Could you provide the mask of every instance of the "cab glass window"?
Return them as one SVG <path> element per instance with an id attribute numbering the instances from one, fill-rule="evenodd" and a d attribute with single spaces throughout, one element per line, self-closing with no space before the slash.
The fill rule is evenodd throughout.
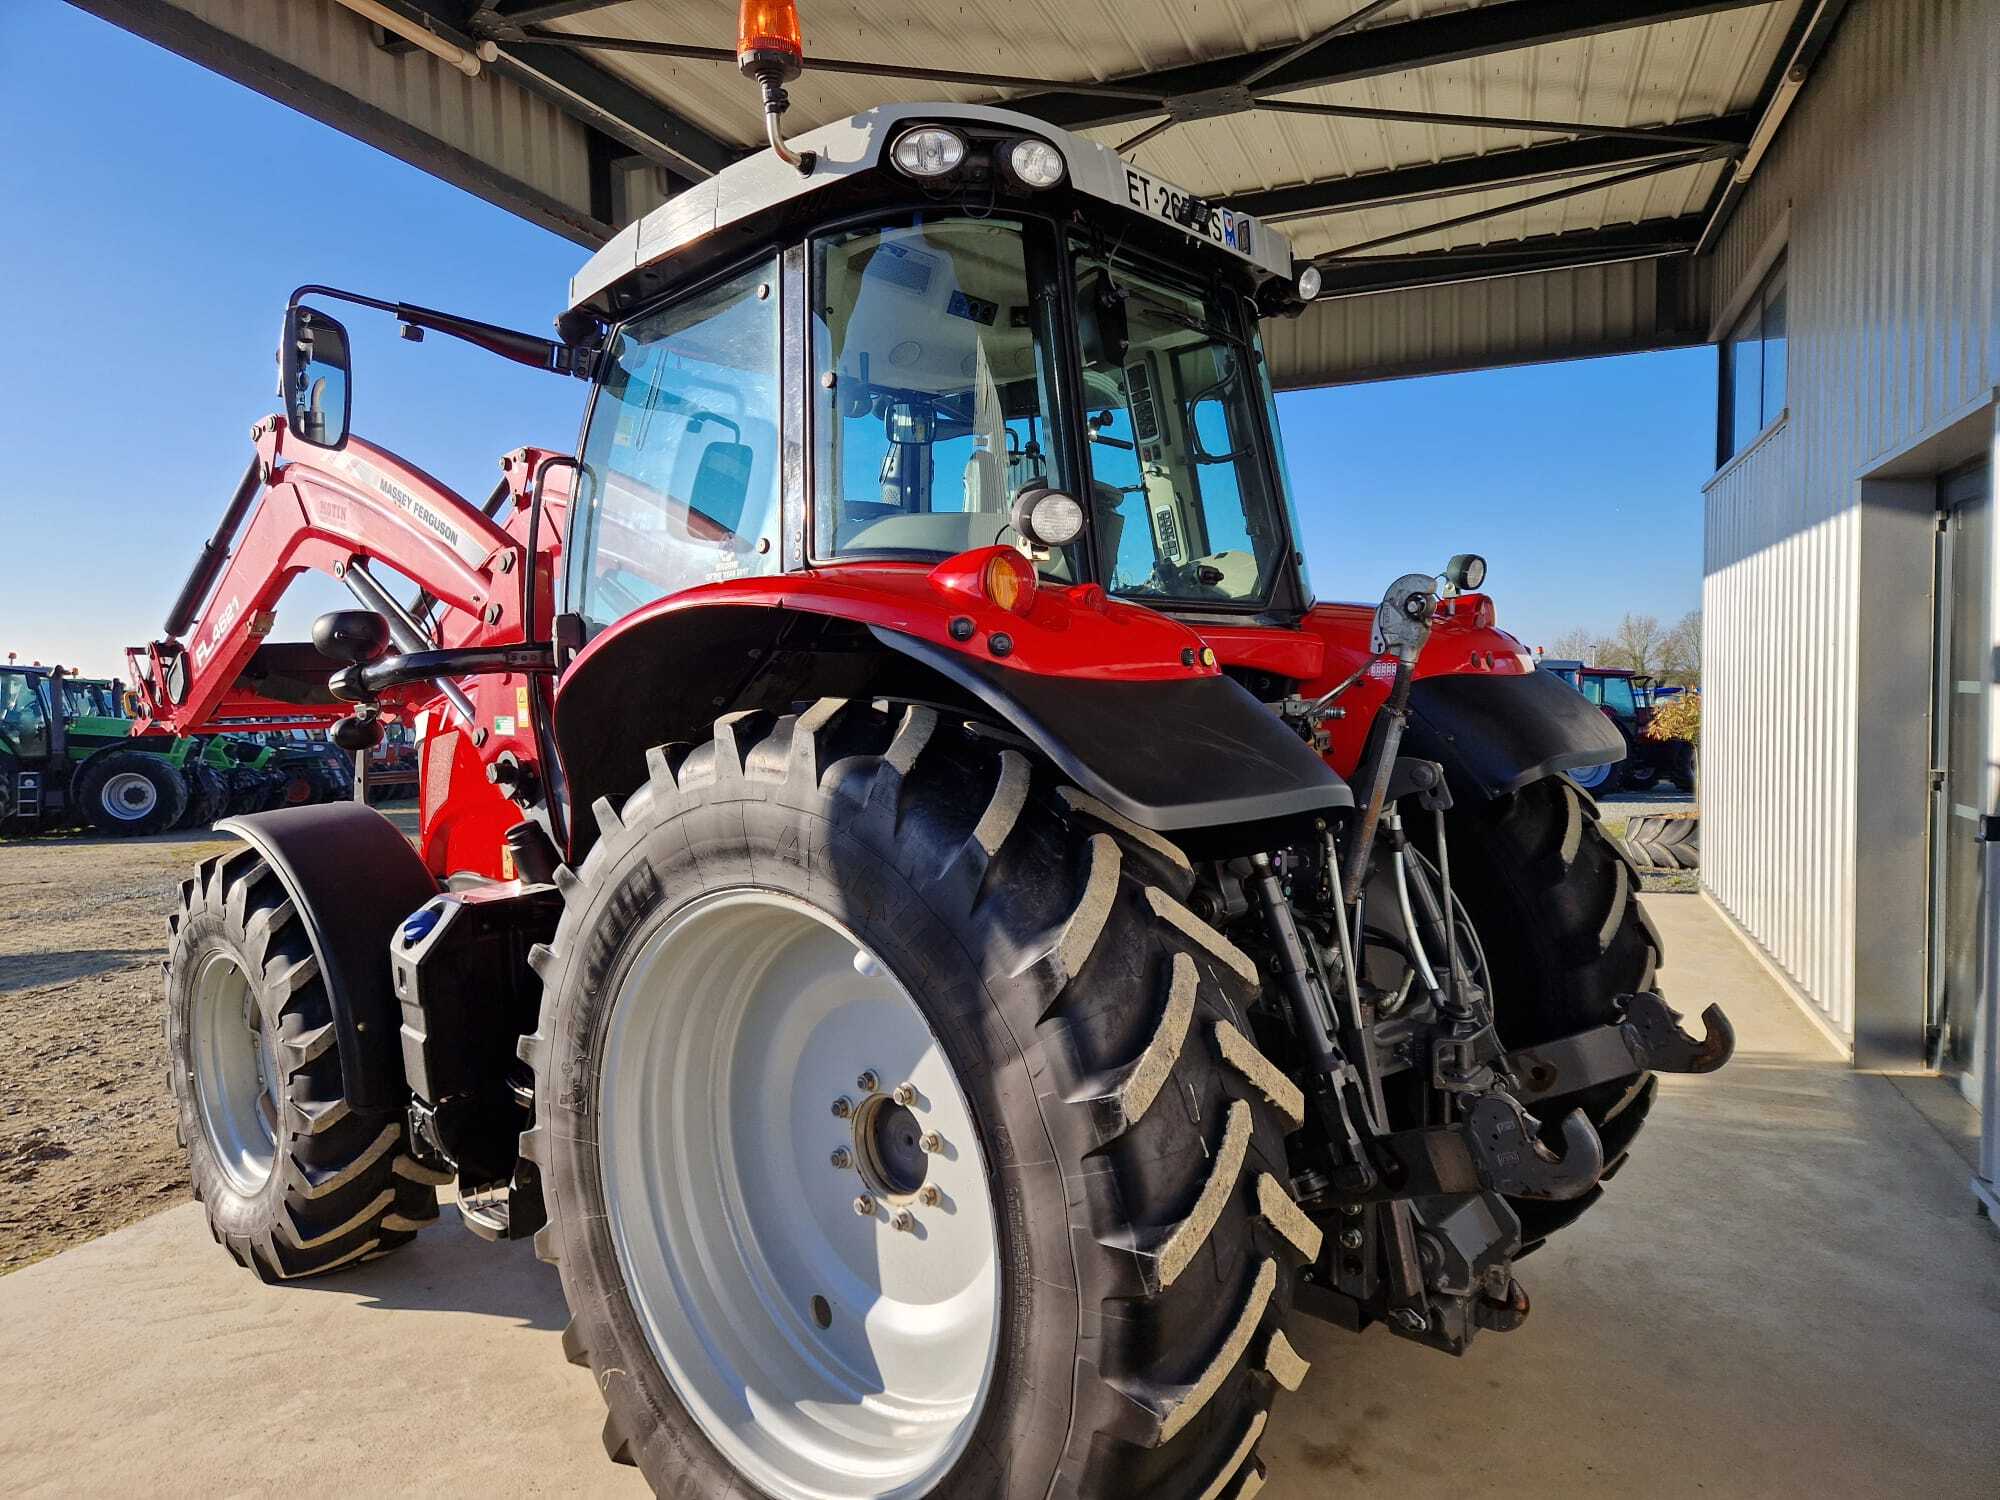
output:
<path id="1" fill-rule="evenodd" d="M 23 759 L 45 757 L 49 752 L 49 719 L 37 674 L 14 671 L 0 672 L 0 744 L 12 742 L 7 746 Z"/>
<path id="2" fill-rule="evenodd" d="M 828 236 L 814 247 L 815 551 L 823 557 L 863 554 L 945 556 L 995 544 L 1023 544 L 1010 522 L 1011 499 L 1031 483 L 1065 488 L 1053 426 L 1050 304 L 1034 294 L 1029 260 L 1042 249 L 1019 224 L 1001 220 L 939 217 Z M 1073 548 L 1033 552 L 1039 570 L 1058 579 L 1078 577 Z"/>
<path id="3" fill-rule="evenodd" d="M 595 629 L 656 599 L 702 584 L 779 571 L 780 341 L 776 264 L 769 262 L 622 327 L 613 338 L 586 435 L 571 537 L 570 607 Z"/>
<path id="4" fill-rule="evenodd" d="M 1256 351 L 1227 296 L 1178 287 L 1119 262 L 1080 255 L 1077 261 L 1077 323 L 1081 331 L 1093 520 L 1111 591 L 1131 597 L 1237 605 L 1268 599 L 1285 553 L 1285 534 L 1273 482 L 1277 460 L 1263 436 L 1268 389 Z"/>

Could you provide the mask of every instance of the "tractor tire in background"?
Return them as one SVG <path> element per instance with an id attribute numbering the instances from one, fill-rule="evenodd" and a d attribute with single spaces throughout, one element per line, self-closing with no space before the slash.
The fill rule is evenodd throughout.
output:
<path id="1" fill-rule="evenodd" d="M 119 836 L 150 835 L 175 828 L 186 809 L 189 791 L 178 769 L 163 756 L 130 749 L 110 749 L 87 761 L 75 784 L 76 809 L 95 830 Z"/>
<path id="2" fill-rule="evenodd" d="M 272 768 L 264 768 L 253 771 L 260 783 L 257 811 L 270 811 L 287 805 L 286 800 L 289 778 L 282 772 Z"/>
<path id="3" fill-rule="evenodd" d="M 188 790 L 187 807 L 176 825 L 176 829 L 205 829 L 226 812 L 229 800 L 228 784 L 222 773 L 191 758 L 181 766 L 181 774 Z"/>
<path id="4" fill-rule="evenodd" d="M 167 976 L 167 1040 L 177 1131 L 188 1152 L 194 1195 L 203 1203 L 213 1236 L 266 1283 L 313 1275 L 397 1249 L 437 1216 L 437 1174 L 422 1167 L 405 1152 L 402 1110 L 358 1111 L 346 1100 L 329 996 L 296 905 L 276 872 L 252 847 L 240 847 L 203 862 L 196 877 L 183 883 L 178 912 L 169 919 L 171 945 Z"/>
<path id="5" fill-rule="evenodd" d="M 236 765 L 220 772 L 228 788 L 227 814 L 233 816 L 239 816 L 260 810 L 264 793 L 264 784 L 260 773 L 244 766 Z"/>
<path id="6" fill-rule="evenodd" d="M 1454 889 L 1484 947 L 1499 1038 L 1510 1051 L 1616 1021 L 1618 996 L 1652 988 L 1662 942 L 1638 900 L 1638 881 L 1626 857 L 1601 827 L 1595 802 L 1558 774 L 1491 801 L 1463 795 L 1447 821 Z M 1582 1107 L 1603 1139 L 1606 1182 L 1619 1170 L 1654 1101 L 1657 1080 L 1648 1072 L 1542 1102 L 1535 1111 L 1551 1144 L 1560 1150 L 1560 1122 L 1573 1108 Z M 1576 1219 L 1603 1194 L 1602 1184 L 1565 1202 L 1510 1200 L 1523 1226 L 1524 1253 Z"/>
<path id="7" fill-rule="evenodd" d="M 1636 791 L 1650 790 L 1660 778 L 1660 769 L 1652 763 L 1629 758 L 1622 766 L 1622 783 L 1625 788 Z"/>
<path id="8" fill-rule="evenodd" d="M 1636 816 L 1628 823 L 1623 843 L 1624 850 L 1635 865 L 1642 870 L 1677 871 L 1698 869 L 1700 864 L 1699 817 L 1692 813 Z"/>
<path id="9" fill-rule="evenodd" d="M 730 714 L 705 745 L 651 751 L 649 781 L 618 806 L 595 804 L 601 836 L 579 869 L 558 874 L 567 905 L 554 941 L 531 955 L 545 988 L 539 1028 L 521 1047 L 536 1072 L 536 1123 L 521 1148 L 539 1167 L 550 1218 L 536 1246 L 558 1265 L 572 1317 L 564 1348 L 592 1370 L 609 1407 L 604 1442 L 664 1495 L 920 1494 L 966 1500 L 1046 1494 L 1186 1500 L 1255 1490 L 1264 1472 L 1256 1451 L 1273 1393 L 1306 1373 L 1281 1328 L 1295 1281 L 1322 1237 L 1289 1196 L 1284 1139 L 1304 1110 L 1299 1092 L 1250 1041 L 1255 965 L 1184 906 L 1194 875 L 1181 851 L 932 710 L 826 700 L 800 715 Z"/>
<path id="10" fill-rule="evenodd" d="M 1568 773 L 1576 785 L 1595 797 L 1603 797 L 1611 795 L 1623 786 L 1623 762 L 1610 762 L 1581 768 Z"/>
<path id="11" fill-rule="evenodd" d="M 1667 778 L 1682 791 L 1692 794 L 1696 791 L 1696 777 L 1697 755 L 1695 746 L 1691 741 L 1677 740 L 1671 743 L 1670 763 L 1666 773 Z"/>

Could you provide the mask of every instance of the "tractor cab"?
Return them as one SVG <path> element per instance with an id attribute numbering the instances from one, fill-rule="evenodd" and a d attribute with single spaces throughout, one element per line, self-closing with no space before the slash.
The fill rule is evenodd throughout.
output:
<path id="1" fill-rule="evenodd" d="M 578 529 L 569 551 L 571 596 L 592 629 L 694 584 L 862 560 L 942 560 L 994 544 L 1015 547 L 1048 583 L 1088 584 L 1174 612 L 1297 613 L 1308 605 L 1258 319 L 1298 303 L 1290 245 L 1269 227 L 1150 177 L 1095 143 L 1007 111 L 939 105 L 880 108 L 803 136 L 796 144 L 806 172 L 769 155 L 741 163 L 632 226 L 577 276 L 567 326 L 599 341 L 600 385 L 583 441 Z"/>

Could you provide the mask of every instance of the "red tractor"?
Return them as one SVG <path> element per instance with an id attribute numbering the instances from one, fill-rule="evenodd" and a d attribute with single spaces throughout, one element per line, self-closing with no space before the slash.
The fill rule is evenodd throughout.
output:
<path id="1" fill-rule="evenodd" d="M 1268 1403 L 1307 1373 L 1283 1326 L 1297 1312 L 1454 1351 L 1528 1315 L 1514 1262 L 1585 1212 L 1634 1142 L 1662 1071 L 1709 1071 L 1732 1047 L 1718 1010 L 1696 1041 L 1652 989 L 1659 950 L 1627 865 L 1566 773 L 1621 752 L 1611 725 L 1496 628 L 1476 557 L 1398 578 L 1378 606 L 1316 603 L 1306 577 L 1258 326 L 1314 290 L 1271 228 L 1157 181 L 1096 144 L 999 109 L 927 104 L 860 114 L 741 162 L 619 235 L 582 269 L 554 340 L 314 286 L 292 299 L 281 344 L 283 413 L 254 428 L 255 459 L 158 640 L 136 653 L 146 717 L 163 731 L 268 701 L 345 712 L 333 738 L 361 750 L 397 721 L 419 738 L 421 831 L 413 843 L 362 802 L 227 819 L 241 846 L 201 866 L 173 918 L 167 1016 L 179 1120 L 216 1238 L 263 1280 L 310 1276 L 395 1251 L 437 1216 L 440 1186 L 481 1235 L 535 1238 L 573 1312 L 564 1345 L 607 1398 L 606 1447 L 667 1494 L 1197 1497 L 1254 1491 Z M 350 432 L 348 336 L 312 299 L 358 303 L 587 385 L 578 456 L 518 450 L 483 506 Z M 288 579 L 309 567 L 344 581 L 360 607 L 321 618 L 310 647 L 264 641 Z"/>

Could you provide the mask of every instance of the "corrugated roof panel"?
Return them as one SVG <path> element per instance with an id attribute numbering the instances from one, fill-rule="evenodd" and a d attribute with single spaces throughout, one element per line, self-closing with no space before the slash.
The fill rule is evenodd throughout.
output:
<path id="1" fill-rule="evenodd" d="M 503 191 L 526 213 L 578 223 L 577 204 L 605 213 L 644 205 L 644 191 L 592 195 L 592 131 L 623 141 L 662 141 L 655 106 L 746 152 L 762 143 L 759 96 L 731 64 L 592 49 L 572 53 L 519 40 L 494 11 L 409 0 L 451 26 L 497 40 L 501 64 L 470 81 L 419 53 L 382 50 L 356 16 L 324 0 L 77 0 L 124 16 L 191 13 L 342 92 L 322 114 L 367 137 L 372 118 L 341 103 L 349 95 L 444 142 L 463 159 L 377 131 L 378 141 L 448 176 L 473 177 L 480 163 L 505 164 Z M 1808 1 L 1668 0 L 1654 8 L 1554 0 L 1400 0 L 1324 46 L 1288 77 L 1366 75 L 1283 93 L 1283 102 L 1640 128 L 1752 116 Z M 1315 255 L 1396 234 L 1382 252 L 1404 257 L 1676 219 L 1675 243 L 1691 239 L 1686 221 L 1714 201 L 1728 166 L 1689 162 L 1606 187 L 1652 148 L 1619 146 L 1557 130 L 1305 115 L 1259 108 L 1178 123 L 1133 150 L 1143 169 L 1224 203 L 1245 194 L 1455 162 L 1445 181 L 1400 179 L 1395 201 L 1329 211 L 1292 197 L 1284 228 L 1300 251 Z M 1086 132 L 1115 147 L 1156 119 L 1149 102 L 1109 99 L 1102 110 L 1063 86 L 1204 64 L 1203 84 L 1243 77 L 1245 53 L 1284 49 L 1359 11 L 1365 0 L 1015 0 L 1004 6 L 885 6 L 878 0 L 811 0 L 804 8 L 808 71 L 790 87 L 792 133 L 880 104 L 927 99 L 1007 104 L 1009 91 L 812 69 L 813 57 L 1047 79 L 1051 119 L 1134 118 Z M 732 48 L 736 7 L 712 0 L 624 0 L 549 23 L 550 32 Z M 1510 343 L 1503 330 L 1490 338 L 1464 319 L 1521 316 L 1536 292 L 1515 286 L 1483 302 L 1460 293 L 1439 300 L 1467 353 Z M 1639 321 L 1608 305 L 1583 318 L 1541 320 L 1594 345 Z M 1463 164 L 1537 147 L 1545 151 L 1531 166 L 1500 165 L 1483 181 Z M 1572 264 L 1562 287 L 1615 299 L 1623 282 L 1580 277 Z M 1612 29 L 1536 43 L 1530 34 L 1602 23 Z M 1430 49 L 1479 51 L 1473 57 L 1397 66 Z M 227 56 L 214 64 L 259 87 L 257 67 Z M 504 75 L 519 67 L 539 76 L 529 94 Z M 1679 9 L 1701 12 L 1640 25 L 1628 18 Z M 1446 230 L 1435 225 L 1483 208 L 1496 213 Z M 1402 292 L 1399 315 L 1415 318 L 1422 293 Z M 1519 207 L 1567 184 L 1586 191 Z M 1338 367 L 1309 359 L 1288 374 Z M 1451 272 L 1482 274 L 1470 256 Z M 605 74 L 652 102 L 633 102 Z M 1630 235 L 1597 251 L 1630 250 Z"/>

